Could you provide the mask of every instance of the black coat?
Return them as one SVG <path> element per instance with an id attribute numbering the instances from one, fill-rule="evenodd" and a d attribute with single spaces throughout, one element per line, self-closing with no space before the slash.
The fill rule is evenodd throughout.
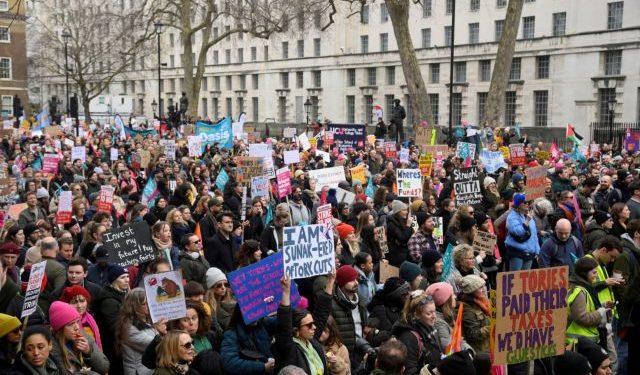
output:
<path id="1" fill-rule="evenodd" d="M 407 260 L 408 254 L 408 241 L 414 233 L 412 228 L 405 225 L 405 223 L 401 222 L 402 219 L 397 215 L 387 216 L 387 229 L 386 227 L 387 241 L 389 251 L 387 255 L 390 264 L 394 266 L 399 267 L 403 261 Z"/>
<path id="2" fill-rule="evenodd" d="M 227 239 L 219 232 L 211 238 L 205 241 L 205 256 L 211 267 L 216 267 L 226 273 L 233 271 L 235 268 L 235 264 L 233 248 L 231 236 Z"/>
<path id="3" fill-rule="evenodd" d="M 217 233 L 218 228 L 218 224 L 215 218 L 208 212 L 199 222 L 200 226 L 200 231 L 203 242 L 212 237 Z"/>
<path id="4" fill-rule="evenodd" d="M 262 232 L 260 239 L 260 246 L 264 256 L 266 256 L 269 251 L 278 252 L 278 246 L 277 241 L 274 234 L 275 227 L 272 225 L 268 225 Z"/>
<path id="5" fill-rule="evenodd" d="M 398 321 L 394 326 L 392 332 L 396 339 L 404 343 L 407 348 L 407 354 L 404 375 L 418 375 L 423 366 L 429 364 L 438 365 L 443 351 L 433 329 L 430 330 L 420 323 L 413 323 L 410 325 Z"/>

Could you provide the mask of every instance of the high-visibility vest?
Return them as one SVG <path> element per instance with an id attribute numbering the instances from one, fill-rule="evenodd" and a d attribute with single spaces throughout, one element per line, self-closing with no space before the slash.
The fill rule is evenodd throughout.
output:
<path id="1" fill-rule="evenodd" d="M 610 301 L 615 303 L 615 298 L 611 286 L 607 286 L 598 292 L 598 297 L 601 304 L 605 306 L 606 302 Z M 597 264 L 598 263 L 596 280 L 593 282 L 605 282 L 609 277 L 606 267 L 604 267 L 594 258 L 592 254 L 588 254 L 584 256 L 595 260 Z M 612 310 L 612 317 L 618 318 L 617 308 L 616 310 L 615 306 Z"/>
<path id="2" fill-rule="evenodd" d="M 567 337 L 577 337 L 579 336 L 586 337 L 594 341 L 599 341 L 599 334 L 597 326 L 595 327 L 586 327 L 573 320 L 566 329 Z M 580 286 L 575 286 L 571 291 L 567 298 L 567 303 L 569 307 L 568 313 L 570 314 L 570 307 L 581 292 L 585 294 L 586 300 L 586 312 L 591 312 L 596 311 L 595 304 L 591 296 L 586 289 Z"/>

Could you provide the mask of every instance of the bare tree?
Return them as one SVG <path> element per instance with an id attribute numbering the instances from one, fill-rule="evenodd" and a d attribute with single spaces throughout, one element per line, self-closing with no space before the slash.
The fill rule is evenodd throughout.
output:
<path id="1" fill-rule="evenodd" d="M 255 37 L 267 39 L 276 33 L 286 32 L 290 23 L 295 19 L 310 17 L 326 8 L 326 0 L 263 0 L 235 1 L 225 0 L 218 2 L 211 0 L 167 0 L 162 12 L 162 19 L 163 23 L 180 31 L 181 44 L 183 48 L 182 58 L 184 85 L 183 90 L 186 94 L 190 104 L 189 113 L 198 113 L 199 95 L 205 68 L 207 52 L 216 44 L 233 34 L 245 33 Z M 223 22 L 230 27 L 214 34 L 215 26 L 222 28 Z M 198 51 L 194 60 L 194 49 Z"/>
<path id="2" fill-rule="evenodd" d="M 130 70 L 153 49 L 144 47 L 154 34 L 153 20 L 158 9 L 158 2 L 151 0 L 137 0 L 129 3 L 128 7 L 120 7 L 107 2 L 90 0 L 94 3 L 88 5 L 86 1 L 70 1 L 63 7 L 55 7 L 54 1 L 38 1 L 37 6 L 41 8 L 38 13 L 40 19 L 34 19 L 36 33 L 33 37 L 43 47 L 39 59 L 47 75 L 57 80 L 65 76 L 65 70 L 69 68 L 69 78 L 72 84 L 78 91 L 80 101 L 84 108 L 85 121 L 90 121 L 90 101 L 102 93 L 116 80 Z M 69 67 L 65 66 L 65 42 L 63 32 L 71 36 L 67 37 Z"/>
<path id="3" fill-rule="evenodd" d="M 484 123 L 492 127 L 498 126 L 501 122 L 504 107 L 505 94 L 510 74 L 512 60 L 515 49 L 515 44 L 519 26 L 523 5 L 523 0 L 509 0 L 506 16 L 493 70 L 489 91 L 485 108 L 485 118 Z"/>

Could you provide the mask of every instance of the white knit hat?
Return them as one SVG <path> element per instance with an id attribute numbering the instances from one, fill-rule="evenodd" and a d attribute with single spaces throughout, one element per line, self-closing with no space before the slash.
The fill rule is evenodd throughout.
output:
<path id="1" fill-rule="evenodd" d="M 408 205 L 403 202 L 399 200 L 393 200 L 392 203 L 392 214 L 395 214 L 401 211 L 402 210 L 406 210 L 408 209 Z"/>
<path id="2" fill-rule="evenodd" d="M 223 271 L 217 268 L 213 267 L 207 270 L 206 275 L 206 281 L 207 287 L 208 289 L 212 288 L 215 284 L 221 281 L 227 281 L 227 278 Z"/>

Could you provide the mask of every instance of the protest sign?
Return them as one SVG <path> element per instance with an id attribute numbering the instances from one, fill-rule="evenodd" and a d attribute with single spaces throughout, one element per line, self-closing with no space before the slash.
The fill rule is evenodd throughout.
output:
<path id="1" fill-rule="evenodd" d="M 283 129 L 283 138 L 293 138 L 295 137 L 297 132 L 296 128 L 292 128 L 288 127 Z"/>
<path id="2" fill-rule="evenodd" d="M 113 199 L 114 192 L 115 190 L 113 186 L 103 185 L 100 190 L 96 207 L 98 212 L 102 211 L 110 213 L 112 209 Z"/>
<path id="3" fill-rule="evenodd" d="M 472 243 L 474 250 L 480 251 L 484 251 L 488 254 L 493 254 L 495 246 L 497 242 L 497 236 L 493 234 L 481 231 L 477 231 Z"/>
<path id="4" fill-rule="evenodd" d="M 244 125 L 245 124 L 237 122 L 233 122 L 232 125 L 232 132 L 235 139 L 240 139 L 243 133 L 244 133 L 243 129 Z"/>
<path id="5" fill-rule="evenodd" d="M 355 193 L 352 192 L 339 187 L 337 188 L 336 189 L 336 198 L 339 204 L 340 203 L 346 203 L 349 205 L 353 204 L 355 200 Z"/>
<path id="6" fill-rule="evenodd" d="M 86 147 L 84 146 L 74 146 L 72 149 L 72 160 L 76 161 L 74 160 L 80 159 L 83 163 L 86 162 Z"/>
<path id="7" fill-rule="evenodd" d="M 327 186 L 331 188 L 337 188 L 340 181 L 346 181 L 345 173 L 343 167 L 339 166 L 339 167 L 324 168 L 315 170 L 308 170 L 309 177 L 317 180 L 315 192 L 320 192 L 323 186 Z"/>
<path id="8" fill-rule="evenodd" d="M 383 284 L 390 278 L 393 277 L 399 277 L 399 268 L 384 262 L 380 262 L 379 279 L 380 283 Z"/>
<path id="9" fill-rule="evenodd" d="M 483 197 L 481 192 L 479 178 L 479 173 L 477 167 L 471 167 L 467 168 L 453 169 L 454 191 L 455 193 L 457 208 L 464 204 L 472 205 L 481 203 Z"/>
<path id="10" fill-rule="evenodd" d="M 290 176 L 288 168 L 284 167 L 277 170 L 276 175 L 278 191 L 278 197 L 283 198 L 290 194 L 292 190 Z"/>
<path id="11" fill-rule="evenodd" d="M 151 161 L 151 155 L 150 151 L 146 150 L 142 150 L 139 152 L 141 160 L 140 161 L 141 168 L 147 168 L 149 164 Z"/>
<path id="12" fill-rule="evenodd" d="M 189 156 L 192 157 L 197 157 L 201 156 L 202 152 L 201 153 L 202 147 L 202 140 L 200 137 L 194 136 L 189 136 L 188 139 L 188 144 Z"/>
<path id="13" fill-rule="evenodd" d="M 300 145 L 304 151 L 309 150 L 311 147 L 308 137 L 305 133 L 302 133 L 299 137 L 298 135 L 298 140 Z"/>
<path id="14" fill-rule="evenodd" d="M 443 217 L 433 216 L 434 222 L 434 229 L 432 235 L 436 244 L 440 244 L 439 245 L 443 244 L 444 231 L 443 224 Z"/>
<path id="15" fill-rule="evenodd" d="M 313 137 L 309 139 L 309 144 L 311 148 L 317 148 L 317 144 L 318 140 L 316 137 Z"/>
<path id="16" fill-rule="evenodd" d="M 272 155 L 272 146 L 268 144 L 249 144 L 249 156 L 254 157 L 259 157 L 263 158 L 263 167 L 264 175 L 269 178 L 276 178 L 273 162 Z"/>
<path id="17" fill-rule="evenodd" d="M 38 306 L 37 302 L 41 291 L 43 276 L 44 277 L 47 260 L 44 260 L 33 265 L 30 272 L 27 288 L 24 296 L 24 300 L 22 309 L 21 318 L 28 316 L 35 312 Z"/>
<path id="18" fill-rule="evenodd" d="M 549 159 L 550 155 L 551 154 L 547 151 L 537 151 L 536 154 L 536 158 L 538 161 L 543 163 L 544 161 Z"/>
<path id="19" fill-rule="evenodd" d="M 505 160 L 509 160 L 510 158 L 510 152 L 509 147 L 505 146 L 501 146 L 500 148 L 499 146 L 499 151 L 502 153 L 504 161 Z"/>
<path id="20" fill-rule="evenodd" d="M 111 148 L 110 151 L 110 161 L 117 161 L 119 156 L 119 152 L 117 148 Z"/>
<path id="21" fill-rule="evenodd" d="M 435 155 L 439 152 L 440 152 L 444 155 L 448 154 L 449 147 L 446 145 L 425 145 L 420 147 L 423 149 L 425 154 L 429 154 Z"/>
<path id="22" fill-rule="evenodd" d="M 331 162 L 330 161 L 330 154 L 327 152 L 322 151 L 318 150 L 317 149 L 315 153 L 317 157 L 318 156 L 322 157 L 323 161 L 324 161 L 327 163 Z"/>
<path id="23" fill-rule="evenodd" d="M 514 364 L 563 354 L 565 350 L 565 343 L 567 316 L 568 266 L 557 267 L 499 273 L 497 277 L 497 291 L 496 296 L 497 308 L 494 340 L 494 364 Z"/>
<path id="24" fill-rule="evenodd" d="M 518 166 L 525 165 L 527 160 L 524 144 L 510 144 L 509 147 L 510 158 L 512 166 Z"/>
<path id="25" fill-rule="evenodd" d="M 430 154 L 424 154 L 419 157 L 419 167 L 422 176 L 426 177 L 431 175 L 433 163 L 433 154 L 428 153 Z"/>
<path id="26" fill-rule="evenodd" d="M 365 165 L 362 163 L 357 166 L 353 168 L 350 169 L 352 181 L 352 185 L 353 184 L 357 181 L 364 185 L 366 180 L 365 175 Z"/>
<path id="27" fill-rule="evenodd" d="M 482 150 L 480 153 L 480 159 L 483 163 L 484 167 L 488 173 L 493 173 L 500 168 L 508 168 L 504 160 L 503 154 L 499 151 L 494 151 Z"/>
<path id="28" fill-rule="evenodd" d="M 7 212 L 8 217 L 13 220 L 17 221 L 19 220 L 19 216 L 22 211 L 27 208 L 27 204 L 25 203 L 18 203 L 20 204 L 15 204 L 10 206 Z"/>
<path id="29" fill-rule="evenodd" d="M 376 140 L 375 135 L 371 134 L 370 134 L 368 135 L 367 136 L 367 143 L 371 145 L 371 146 L 375 146 Z"/>
<path id="30" fill-rule="evenodd" d="M 379 245 L 382 252 L 384 254 L 388 252 L 388 247 L 385 226 L 379 226 L 374 228 L 374 236 L 375 240 Z"/>
<path id="31" fill-rule="evenodd" d="M 332 210 L 331 204 L 326 204 L 318 206 L 317 211 L 317 224 L 325 225 L 328 230 L 333 230 L 332 217 L 331 208 Z"/>
<path id="32" fill-rule="evenodd" d="M 56 224 L 64 224 L 72 222 L 72 202 L 73 198 L 72 193 L 69 189 L 69 191 L 61 191 L 59 196 L 59 200 L 58 209 L 56 213 Z"/>
<path id="33" fill-rule="evenodd" d="M 224 169 L 221 169 L 216 178 L 215 184 L 218 189 L 223 191 L 225 187 L 230 178 Z"/>
<path id="34" fill-rule="evenodd" d="M 44 133 L 49 136 L 54 137 L 65 135 L 64 134 L 62 130 L 59 126 L 49 126 L 44 128 Z"/>
<path id="35" fill-rule="evenodd" d="M 329 146 L 334 144 L 334 137 L 333 132 L 327 131 L 325 131 L 324 134 L 324 143 Z"/>
<path id="36" fill-rule="evenodd" d="M 626 133 L 625 137 L 623 141 L 624 147 L 625 150 L 629 152 L 635 152 L 640 150 L 640 132 L 627 130 Z"/>
<path id="37" fill-rule="evenodd" d="M 163 140 L 165 139 L 161 140 L 159 144 L 163 146 L 164 148 L 164 154 L 167 158 L 169 160 L 175 160 L 176 146 L 175 140 Z"/>
<path id="38" fill-rule="evenodd" d="M 366 135 L 365 125 L 341 124 L 330 124 L 327 130 L 333 134 L 333 139 L 342 154 L 350 148 L 353 149 L 364 148 Z"/>
<path id="39" fill-rule="evenodd" d="M 385 142 L 384 145 L 384 149 L 385 157 L 392 159 L 396 159 L 397 157 L 397 152 L 396 143 L 394 142 Z"/>
<path id="40" fill-rule="evenodd" d="M 13 129 L 13 121 L 9 120 L 3 120 L 3 129 Z"/>
<path id="41" fill-rule="evenodd" d="M 431 128 L 427 127 L 418 126 L 416 127 L 415 128 L 415 144 L 421 148 L 426 145 L 430 144 L 431 134 Z"/>
<path id="42" fill-rule="evenodd" d="M 182 134 L 185 137 L 193 136 L 195 132 L 195 126 L 190 124 L 186 124 L 188 125 L 184 125 Z"/>
<path id="43" fill-rule="evenodd" d="M 282 253 L 278 252 L 255 263 L 232 272 L 227 275 L 236 300 L 239 306 L 245 324 L 250 324 L 268 315 L 276 312 L 281 300 L 282 293 L 281 292 L 280 280 L 284 276 L 283 257 Z M 296 282 L 291 282 L 291 306 L 294 307 L 298 304 L 300 297 L 297 289 Z"/>
<path id="44" fill-rule="evenodd" d="M 456 153 L 456 157 L 458 157 L 462 159 L 472 158 L 473 160 L 475 153 L 476 149 L 476 145 L 475 143 L 463 142 L 458 141 L 457 144 Z"/>
<path id="45" fill-rule="evenodd" d="M 298 150 L 286 150 L 283 152 L 284 160 L 284 164 L 288 165 L 292 164 L 296 164 L 300 162 L 300 154 Z"/>
<path id="46" fill-rule="evenodd" d="M 436 154 L 436 161 L 435 170 L 438 171 L 442 169 L 443 167 L 443 161 L 444 155 L 442 152 L 438 151 Z"/>
<path id="47" fill-rule="evenodd" d="M 257 177 L 252 177 L 251 182 L 251 198 L 267 196 L 269 195 L 269 179 L 263 176 L 259 176 Z"/>
<path id="48" fill-rule="evenodd" d="M 420 169 L 397 169 L 397 175 L 398 197 L 422 197 L 422 182 L 421 173 Z"/>
<path id="49" fill-rule="evenodd" d="M 262 166 L 263 158 L 257 157 L 237 157 L 236 160 L 238 169 L 241 175 L 238 181 L 245 181 L 249 180 L 253 177 L 262 176 L 264 171 Z"/>
<path id="50" fill-rule="evenodd" d="M 125 268 L 135 264 L 150 262 L 155 259 L 155 252 L 152 245 L 149 225 L 144 221 L 117 228 L 105 232 L 103 236 L 105 249 L 107 249 L 109 262 L 117 264 Z"/>
<path id="51" fill-rule="evenodd" d="M 289 275 L 292 279 L 297 279 L 306 278 L 319 275 L 325 275 L 331 272 L 335 267 L 335 253 L 333 237 L 333 231 L 329 230 L 324 224 L 314 224 L 305 226 L 285 227 L 283 230 L 283 257 L 285 273 Z"/>
<path id="52" fill-rule="evenodd" d="M 202 138 L 203 152 L 207 145 L 213 146 L 214 143 L 218 143 L 219 147 L 222 148 L 231 149 L 233 146 L 232 123 L 230 118 L 226 117 L 214 124 L 208 124 L 204 122 L 197 121 L 195 125 L 195 135 Z"/>
<path id="53" fill-rule="evenodd" d="M 408 163 L 409 159 L 409 149 L 405 148 L 401 148 L 400 152 L 400 156 L 399 159 L 401 163 Z"/>
<path id="54" fill-rule="evenodd" d="M 526 178 L 525 193 L 527 200 L 533 200 L 539 198 L 545 197 L 546 183 L 547 171 L 544 166 L 540 166 L 536 167 L 527 168 L 525 171 Z"/>
<path id="55" fill-rule="evenodd" d="M 56 154 L 45 154 L 43 158 L 43 160 L 42 171 L 45 173 L 58 174 L 59 156 Z"/>
<path id="56" fill-rule="evenodd" d="M 182 283 L 182 278 L 181 271 L 178 270 L 148 275 L 144 277 L 144 287 L 151 320 L 154 324 L 164 319 L 169 320 L 181 319 L 186 316 L 186 305 L 184 289 Z"/>

